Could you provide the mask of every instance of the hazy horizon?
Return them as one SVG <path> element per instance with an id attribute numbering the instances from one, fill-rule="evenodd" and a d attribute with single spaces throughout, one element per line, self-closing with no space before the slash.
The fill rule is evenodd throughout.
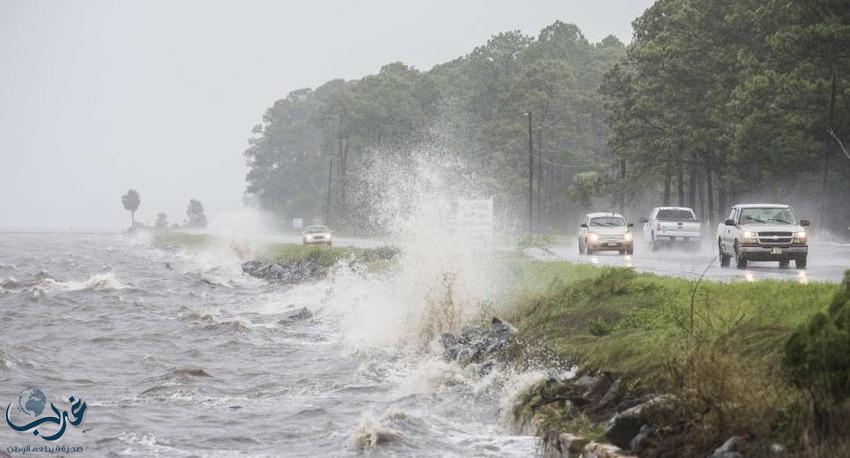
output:
<path id="1" fill-rule="evenodd" d="M 121 228 L 129 225 L 127 212 L 120 205 L 120 195 L 131 187 L 139 191 L 142 202 L 136 218 L 150 225 L 158 212 L 167 212 L 170 222 L 182 222 L 189 198 L 201 199 L 209 216 L 241 206 L 246 169 L 242 155 L 252 127 L 259 122 L 265 109 L 294 89 L 316 87 L 333 78 L 355 79 L 378 71 L 385 64 L 399 60 L 422 70 L 466 54 L 497 32 L 516 30 L 532 35 L 557 20 L 577 24 L 589 40 L 595 42 L 612 33 L 625 43 L 631 40 L 631 21 L 650 5 L 650 1 L 609 0 L 581 6 L 579 1 L 540 1 L 529 4 L 477 1 L 457 5 L 445 1 L 405 4 L 385 0 L 356 4 L 339 1 L 318 5 L 287 5 L 274 2 L 88 2 L 72 3 L 0 1 L 0 53 L 5 69 L 0 74 L 0 195 L 0 228 Z"/>

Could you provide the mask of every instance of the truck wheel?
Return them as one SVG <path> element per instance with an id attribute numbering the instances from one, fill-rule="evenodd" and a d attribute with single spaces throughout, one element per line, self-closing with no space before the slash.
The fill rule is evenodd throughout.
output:
<path id="1" fill-rule="evenodd" d="M 634 251 L 633 245 L 632 247 L 630 247 L 626 250 L 626 254 L 629 255 L 633 255 Z"/>
<path id="2" fill-rule="evenodd" d="M 807 265 L 807 254 L 802 254 L 804 255 L 799 255 L 795 260 L 795 267 L 798 269 L 805 269 Z"/>
<path id="3" fill-rule="evenodd" d="M 789 267 L 790 263 L 790 259 L 783 259 L 779 261 L 779 268 L 782 269 L 786 269 Z"/>
<path id="4" fill-rule="evenodd" d="M 656 239 L 653 233 L 650 240 L 651 250 L 653 252 L 657 251 L 657 247 L 658 247 Z"/>
<path id="5" fill-rule="evenodd" d="M 581 240 L 579 238 L 578 243 L 578 249 L 579 255 L 583 255 L 585 254 L 585 250 Z"/>
<path id="6" fill-rule="evenodd" d="M 731 255 L 724 254 L 722 247 L 719 244 L 718 246 L 720 263 L 721 267 L 728 267 L 730 264 L 731 259 Z"/>
<path id="7" fill-rule="evenodd" d="M 590 245 L 587 245 L 587 243 L 585 243 L 585 253 L 588 255 L 592 255 L 594 251 Z"/>
<path id="8" fill-rule="evenodd" d="M 735 245 L 735 253 L 736 267 L 739 269 L 746 269 L 747 265 L 747 260 L 740 253 L 738 249 L 737 245 Z"/>

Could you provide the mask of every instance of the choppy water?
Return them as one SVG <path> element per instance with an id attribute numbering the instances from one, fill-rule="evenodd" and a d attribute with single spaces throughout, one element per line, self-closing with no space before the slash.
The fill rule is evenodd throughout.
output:
<path id="1" fill-rule="evenodd" d="M 360 332 L 370 332 L 368 322 L 383 323 L 380 308 L 371 307 L 368 287 L 348 295 L 352 282 L 326 281 L 287 289 L 241 275 L 237 260 L 206 253 L 194 255 L 152 248 L 149 244 L 114 235 L 31 234 L 0 234 L 0 405 L 16 404 L 21 388 L 37 386 L 56 404 L 71 394 L 88 402 L 86 416 L 79 428 L 70 428 L 57 444 L 83 447 L 85 456 L 530 456 L 536 451 L 533 437 L 511 434 L 502 405 L 523 376 L 495 373 L 481 379 L 434 355 L 389 346 L 380 351 L 355 348 L 329 304 L 348 306 L 360 320 Z M 45 445 L 42 439 L 12 430 L 0 423 L 0 452 L 11 446 Z M 315 313 L 312 319 L 295 323 L 280 322 L 289 312 L 304 306 Z"/>

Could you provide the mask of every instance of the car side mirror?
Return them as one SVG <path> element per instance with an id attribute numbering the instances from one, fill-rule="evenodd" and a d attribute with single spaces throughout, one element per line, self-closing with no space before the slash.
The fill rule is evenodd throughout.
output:
<path id="1" fill-rule="evenodd" d="M 581 222 L 580 227 L 585 228 L 587 228 L 588 227 L 586 223 L 582 223 Z"/>
<path id="2" fill-rule="evenodd" d="M 634 227 L 634 224 L 633 223 L 629 223 L 628 222 L 627 227 L 630 228 Z"/>
<path id="3" fill-rule="evenodd" d="M 644 223 L 644 224 L 648 222 L 649 221 L 647 217 L 641 217 L 639 220 L 640 223 Z"/>
<path id="4" fill-rule="evenodd" d="M 804 226 L 802 227 L 808 226 L 810 225 L 810 221 L 805 219 L 801 219 L 803 220 L 800 220 L 800 226 Z"/>
<path id="5" fill-rule="evenodd" d="M 735 221 L 732 219 L 726 219 L 725 221 L 725 225 L 730 226 L 735 226 Z"/>

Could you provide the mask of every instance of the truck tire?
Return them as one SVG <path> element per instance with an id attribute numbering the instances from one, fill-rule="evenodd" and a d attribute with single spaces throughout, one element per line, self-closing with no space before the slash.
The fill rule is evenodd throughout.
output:
<path id="1" fill-rule="evenodd" d="M 651 251 L 653 252 L 657 251 L 657 242 L 655 237 L 653 232 L 653 234 L 651 234 L 650 244 L 651 246 Z"/>
<path id="2" fill-rule="evenodd" d="M 790 265 L 790 259 L 783 259 L 779 261 L 779 268 L 782 269 L 787 269 Z"/>
<path id="3" fill-rule="evenodd" d="M 719 258 L 721 267 L 729 267 L 731 260 L 731 255 L 728 255 L 723 252 L 722 246 L 718 243 Z"/>
<path id="4" fill-rule="evenodd" d="M 807 265 L 807 254 L 803 254 L 796 257 L 795 261 L 795 265 L 796 269 L 805 269 Z"/>
<path id="5" fill-rule="evenodd" d="M 580 255 L 584 255 L 585 253 L 584 245 L 583 244 L 581 240 L 579 238 L 578 243 L 578 250 Z"/>
<path id="6" fill-rule="evenodd" d="M 736 244 L 734 248 L 735 252 L 735 256 L 736 266 L 739 269 L 746 269 L 747 265 L 747 260 L 740 253 Z"/>
<path id="7" fill-rule="evenodd" d="M 633 245 L 632 247 L 630 247 L 626 250 L 626 254 L 629 255 L 633 255 L 634 251 Z"/>

